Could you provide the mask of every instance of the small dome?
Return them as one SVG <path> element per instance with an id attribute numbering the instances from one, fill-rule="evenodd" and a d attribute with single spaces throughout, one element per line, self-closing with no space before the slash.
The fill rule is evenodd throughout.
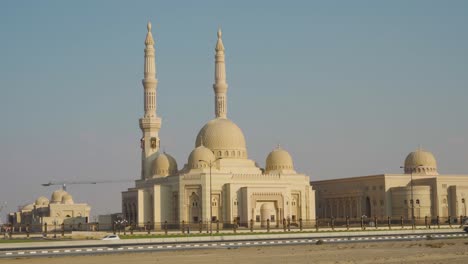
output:
<path id="1" fill-rule="evenodd" d="M 62 198 L 64 194 L 68 194 L 65 191 L 61 190 L 57 190 L 53 192 L 51 197 L 51 201 L 49 202 L 54 203 L 60 203 L 62 202 Z"/>
<path id="2" fill-rule="evenodd" d="M 292 158 L 288 152 L 279 147 L 268 154 L 266 161 L 266 171 L 267 173 L 271 171 L 290 170 L 294 170 Z"/>
<path id="3" fill-rule="evenodd" d="M 173 157 L 166 153 L 160 153 L 156 158 L 153 163 L 153 175 L 164 176 L 173 175 L 177 173 L 177 165 L 176 161 Z"/>
<path id="4" fill-rule="evenodd" d="M 188 163 L 189 168 L 195 169 L 196 168 L 203 168 L 208 167 L 208 166 L 207 162 L 213 161 L 216 159 L 215 156 L 211 150 L 206 147 L 202 146 L 199 146 L 192 151 L 189 156 Z"/>
<path id="5" fill-rule="evenodd" d="M 203 145 L 213 151 L 216 158 L 237 158 L 247 159 L 247 155 L 245 139 L 242 130 L 232 121 L 226 118 L 215 118 L 207 123 L 198 133 L 195 146 L 198 147 Z"/>
<path id="6" fill-rule="evenodd" d="M 47 197 L 42 196 L 38 198 L 37 198 L 35 202 L 35 205 L 48 205 L 49 203 L 49 199 L 45 198 Z"/>
<path id="7" fill-rule="evenodd" d="M 25 211 L 30 211 L 34 209 L 34 204 L 29 204 L 25 206 L 21 209 Z"/>
<path id="8" fill-rule="evenodd" d="M 412 173 L 416 174 L 433 175 L 438 175 L 437 168 L 437 163 L 434 155 L 430 152 L 419 149 L 413 152 L 412 152 L 406 157 L 405 162 L 404 170 L 406 174 Z"/>
<path id="9" fill-rule="evenodd" d="M 64 204 L 74 204 L 74 203 L 73 199 L 71 195 L 67 193 L 65 193 L 62 197 L 61 203 Z"/>

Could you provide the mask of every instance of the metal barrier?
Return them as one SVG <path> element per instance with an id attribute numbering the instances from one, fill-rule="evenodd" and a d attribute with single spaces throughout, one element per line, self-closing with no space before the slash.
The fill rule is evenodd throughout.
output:
<path id="1" fill-rule="evenodd" d="M 430 229 L 434 227 L 459 228 L 467 218 L 466 216 L 452 217 L 453 216 L 442 217 L 438 216 L 432 217 L 427 216 L 413 219 L 401 216 L 395 217 L 370 217 L 364 216 L 357 218 L 347 217 L 339 217 L 321 218 L 310 220 L 284 218 L 278 221 L 271 219 L 264 220 L 254 219 L 250 219 L 246 223 L 242 223 L 235 219 L 231 222 L 224 222 L 217 220 L 211 221 L 184 222 L 186 221 L 176 222 L 165 221 L 161 223 L 157 222 L 133 223 L 134 222 L 114 223 L 110 224 L 100 223 L 58 224 L 19 224 L 15 225 L 7 224 L 0 227 L 0 236 L 7 238 L 13 238 L 21 235 L 28 238 L 34 235 L 50 236 L 56 237 L 59 235 L 63 237 L 74 231 L 95 231 L 110 232 L 127 235 L 158 234 L 170 235 L 175 234 L 190 234 L 190 229 L 194 230 L 198 230 L 201 235 L 205 230 L 207 234 L 227 232 L 293 232 L 308 231 L 306 232 L 334 231 L 365 230 L 369 228 L 382 230 L 418 228 L 419 229 Z"/>

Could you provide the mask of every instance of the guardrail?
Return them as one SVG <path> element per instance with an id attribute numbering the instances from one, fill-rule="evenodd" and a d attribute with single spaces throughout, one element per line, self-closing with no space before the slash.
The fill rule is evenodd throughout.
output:
<path id="1" fill-rule="evenodd" d="M 317 232 L 325 230 L 330 231 L 365 230 L 380 229 L 378 230 L 406 229 L 410 228 L 415 229 L 421 229 L 440 228 L 441 226 L 456 227 L 461 227 L 466 218 L 465 216 L 453 217 L 429 217 L 409 219 L 402 217 L 390 217 L 384 218 L 363 216 L 359 218 L 352 218 L 348 217 L 344 218 L 320 218 L 312 220 L 298 220 L 284 219 L 280 221 L 272 221 L 268 219 L 265 221 L 259 221 L 252 219 L 247 222 L 238 222 L 235 220 L 231 222 L 210 221 L 187 222 L 183 221 L 179 222 L 156 222 L 136 223 L 124 221 L 117 221 L 111 224 L 87 223 L 52 225 L 47 225 L 47 223 L 37 225 L 23 224 L 7 224 L 0 227 L 0 236 L 7 238 L 12 238 L 18 235 L 29 237 L 31 235 L 53 236 L 53 237 L 69 235 L 72 231 L 105 231 L 127 235 L 131 235 L 137 232 L 149 234 L 156 233 L 167 235 L 177 233 L 185 234 L 196 233 L 217 233 L 229 231 L 235 233 L 240 230 L 244 232 L 296 232 L 306 230 L 309 232 Z"/>

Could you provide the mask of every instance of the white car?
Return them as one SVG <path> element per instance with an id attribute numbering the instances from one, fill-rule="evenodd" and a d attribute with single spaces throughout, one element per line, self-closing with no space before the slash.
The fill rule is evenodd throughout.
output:
<path id="1" fill-rule="evenodd" d="M 103 238 L 101 239 L 104 240 L 120 240 L 120 239 L 118 235 L 110 234 L 112 235 L 107 235 Z"/>

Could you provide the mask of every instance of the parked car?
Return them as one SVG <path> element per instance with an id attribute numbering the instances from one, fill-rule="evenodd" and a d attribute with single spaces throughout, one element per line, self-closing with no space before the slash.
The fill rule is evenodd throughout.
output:
<path id="1" fill-rule="evenodd" d="M 463 223 L 462 227 L 465 232 L 468 232 L 468 219 L 465 219 L 463 222 Z"/>
<path id="2" fill-rule="evenodd" d="M 111 234 L 113 235 L 107 235 L 103 238 L 101 239 L 104 240 L 120 240 L 119 236 L 117 235 Z"/>

